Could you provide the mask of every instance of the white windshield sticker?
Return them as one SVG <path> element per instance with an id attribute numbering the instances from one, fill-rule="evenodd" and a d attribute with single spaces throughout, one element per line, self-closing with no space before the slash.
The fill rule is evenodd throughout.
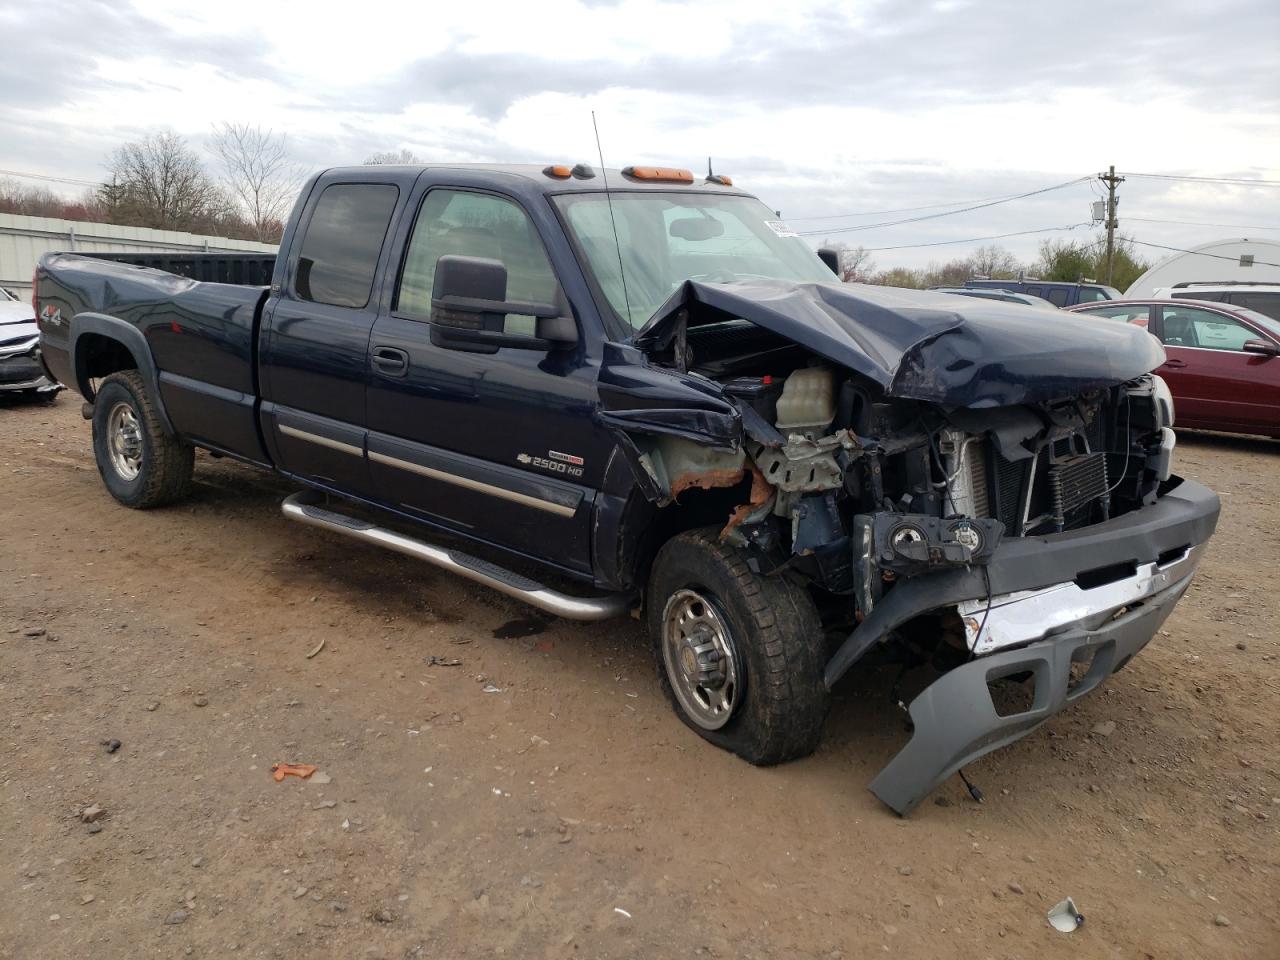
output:
<path id="1" fill-rule="evenodd" d="M 764 223 L 780 238 L 796 237 L 799 235 L 789 227 L 784 221 L 778 220 L 768 220 Z"/>

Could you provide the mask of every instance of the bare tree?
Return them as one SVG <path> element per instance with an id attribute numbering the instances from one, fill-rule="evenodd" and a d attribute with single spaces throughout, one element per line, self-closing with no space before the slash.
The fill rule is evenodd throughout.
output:
<path id="1" fill-rule="evenodd" d="M 838 254 L 840 269 L 840 279 L 844 282 L 869 282 L 876 269 L 869 252 L 862 246 L 852 247 L 843 242 L 826 240 L 821 246 L 835 250 Z"/>
<path id="2" fill-rule="evenodd" d="M 369 165 L 400 164 L 420 164 L 424 162 L 417 154 L 406 148 L 395 150 L 376 152 L 365 159 L 364 164 Z"/>
<path id="3" fill-rule="evenodd" d="M 1009 251 L 996 243 L 977 248 L 969 259 L 973 271 L 978 275 L 996 279 L 1007 279 L 1016 278 L 1022 268 L 1016 257 Z"/>
<path id="4" fill-rule="evenodd" d="M 242 208 L 244 216 L 252 226 L 259 241 L 272 242 L 279 240 L 283 230 L 283 223 L 300 177 L 300 171 L 289 159 L 285 135 L 246 124 L 224 123 L 214 128 L 210 146 L 220 162 L 226 187 Z"/>
<path id="5" fill-rule="evenodd" d="M 182 137 L 171 131 L 163 131 L 135 142 L 127 143 L 117 149 L 108 163 L 111 179 L 100 192 L 101 199 L 117 221 L 156 228 L 185 230 L 226 213 L 226 199 L 217 185 L 206 173 L 199 158 Z"/>

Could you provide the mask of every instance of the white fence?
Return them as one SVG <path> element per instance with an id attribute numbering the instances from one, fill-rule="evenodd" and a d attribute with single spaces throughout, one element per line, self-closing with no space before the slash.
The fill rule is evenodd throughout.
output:
<path id="1" fill-rule="evenodd" d="M 30 296 L 32 272 L 39 257 L 48 252 L 163 251 L 199 252 L 220 251 L 248 251 L 274 253 L 279 249 L 275 245 L 174 231 L 8 214 L 0 214 L 0 285 L 24 299 Z"/>

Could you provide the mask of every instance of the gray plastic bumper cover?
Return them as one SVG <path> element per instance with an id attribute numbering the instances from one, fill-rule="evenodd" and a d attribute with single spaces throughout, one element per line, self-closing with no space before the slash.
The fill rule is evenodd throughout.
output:
<path id="1" fill-rule="evenodd" d="M 1021 648 L 990 654 L 951 670 L 917 696 L 908 707 L 915 728 L 911 740 L 870 783 L 870 791 L 901 816 L 911 812 L 925 796 L 964 765 L 1027 734 L 1121 668 L 1150 641 L 1192 581 L 1190 574 L 1136 606 L 1092 630 L 1080 626 Z M 1002 717 L 998 714 L 987 683 L 1026 672 L 1032 674 L 1034 685 L 1033 703 L 1026 711 Z M 1078 682 L 1072 683 L 1072 663 L 1088 661 L 1092 663 Z"/>

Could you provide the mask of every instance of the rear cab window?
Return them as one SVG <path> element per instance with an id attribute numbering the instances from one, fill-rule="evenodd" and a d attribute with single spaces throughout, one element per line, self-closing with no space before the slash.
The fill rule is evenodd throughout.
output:
<path id="1" fill-rule="evenodd" d="M 313 211 L 301 242 L 293 290 L 300 300 L 341 307 L 363 308 L 368 305 L 380 254 L 398 198 L 398 188 L 390 184 L 359 183 L 355 184 L 332 184 L 323 190 Z"/>

